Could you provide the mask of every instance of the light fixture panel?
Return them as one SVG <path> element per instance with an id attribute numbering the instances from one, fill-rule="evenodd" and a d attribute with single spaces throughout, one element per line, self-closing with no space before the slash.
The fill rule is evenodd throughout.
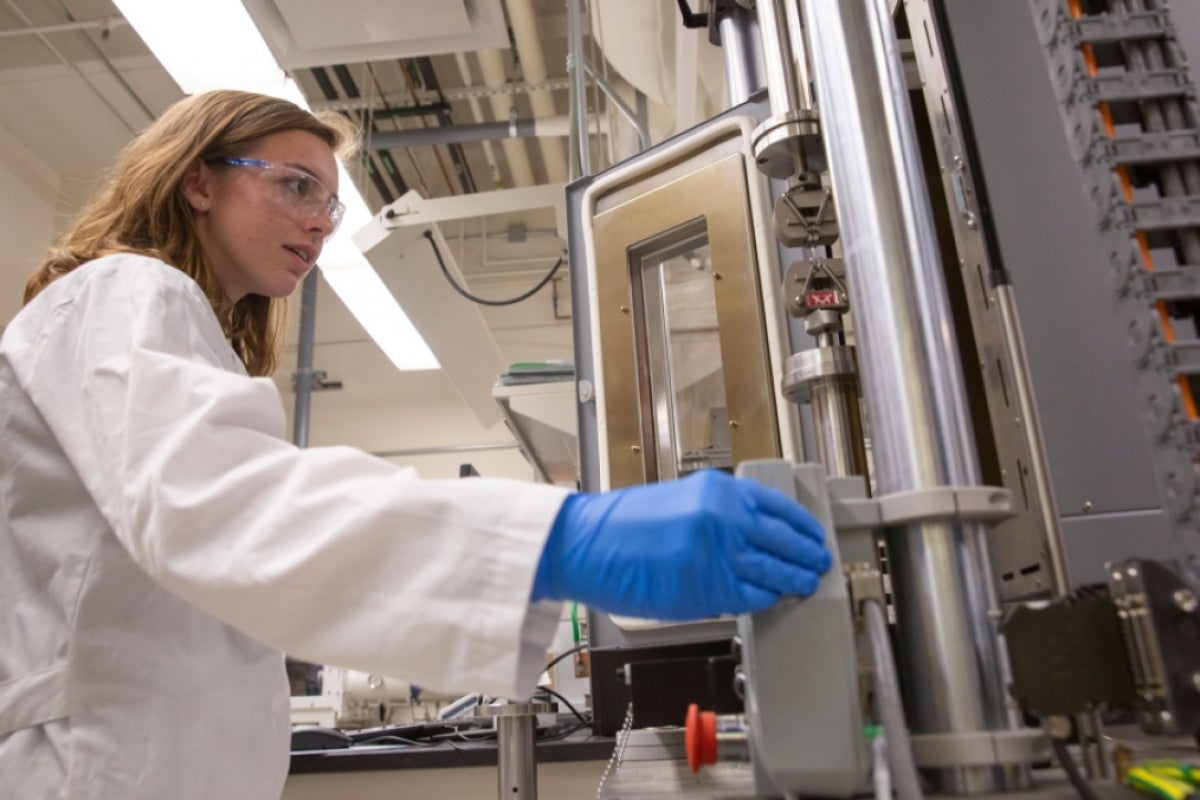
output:
<path id="1" fill-rule="evenodd" d="M 426 0 L 342 0 L 333 13 L 328 3 L 311 0 L 243 0 L 244 5 L 281 66 L 288 69 L 422 56 L 444 53 L 506 48 L 510 45 L 501 0 L 440 0 L 432 4 Z"/>

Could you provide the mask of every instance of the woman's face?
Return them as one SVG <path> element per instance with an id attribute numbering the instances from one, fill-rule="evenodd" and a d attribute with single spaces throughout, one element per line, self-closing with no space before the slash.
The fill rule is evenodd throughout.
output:
<path id="1" fill-rule="evenodd" d="M 250 293 L 276 298 L 289 296 L 312 267 L 336 225 L 329 212 L 336 203 L 338 176 L 335 157 L 326 142 L 310 132 L 296 130 L 267 135 L 234 161 L 197 162 L 184 180 L 182 191 L 193 210 L 200 242 L 215 276 L 231 303 Z"/>

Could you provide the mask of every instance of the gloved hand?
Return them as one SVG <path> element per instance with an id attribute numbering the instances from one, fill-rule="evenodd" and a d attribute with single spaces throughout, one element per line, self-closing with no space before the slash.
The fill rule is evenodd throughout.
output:
<path id="1" fill-rule="evenodd" d="M 593 494 L 569 495 L 552 526 L 535 577 L 531 599 L 572 599 L 611 613 L 647 618 L 681 620 L 764 610 L 785 595 L 809 595 L 817 588 L 818 578 L 832 563 L 820 525 L 808 511 L 777 490 L 715 470 L 704 470 L 684 479 Z"/>

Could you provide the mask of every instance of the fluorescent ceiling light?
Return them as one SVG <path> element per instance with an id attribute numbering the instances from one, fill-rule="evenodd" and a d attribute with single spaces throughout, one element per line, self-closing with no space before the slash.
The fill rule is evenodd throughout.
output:
<path id="1" fill-rule="evenodd" d="M 219 88 L 251 91 L 284 98 L 308 109 L 307 102 L 293 80 L 280 68 L 240 0 L 114 0 L 118 9 L 185 93 L 192 94 Z M 319 263 L 329 285 L 399 370 L 437 369 L 438 361 L 351 239 L 351 233 L 371 220 L 370 212 L 343 166 L 339 164 L 339 194 L 348 211 L 337 233 L 327 242 Z"/>

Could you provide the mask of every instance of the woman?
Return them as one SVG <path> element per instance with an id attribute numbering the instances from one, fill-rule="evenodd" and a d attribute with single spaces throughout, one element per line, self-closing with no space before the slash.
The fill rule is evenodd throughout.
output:
<path id="1" fill-rule="evenodd" d="M 284 101 L 245 93 L 215 91 L 179 102 L 124 151 L 104 188 L 29 280 L 25 307 L 5 331 L 0 349 L 0 784 L 9 798 L 268 798 L 278 796 L 287 771 L 288 697 L 281 654 L 403 677 L 421 685 L 518 697 L 531 693 L 559 614 L 557 601 L 568 597 L 619 613 L 678 618 L 764 609 L 783 594 L 808 594 L 830 561 L 814 519 L 780 494 L 716 473 L 662 485 L 595 495 L 569 495 L 558 488 L 505 480 L 431 481 L 347 447 L 297 449 L 282 439 L 285 417 L 269 375 L 275 366 L 279 306 L 313 265 L 340 217 L 335 156 L 353 146 L 356 133 L 337 117 L 314 116 Z"/>

